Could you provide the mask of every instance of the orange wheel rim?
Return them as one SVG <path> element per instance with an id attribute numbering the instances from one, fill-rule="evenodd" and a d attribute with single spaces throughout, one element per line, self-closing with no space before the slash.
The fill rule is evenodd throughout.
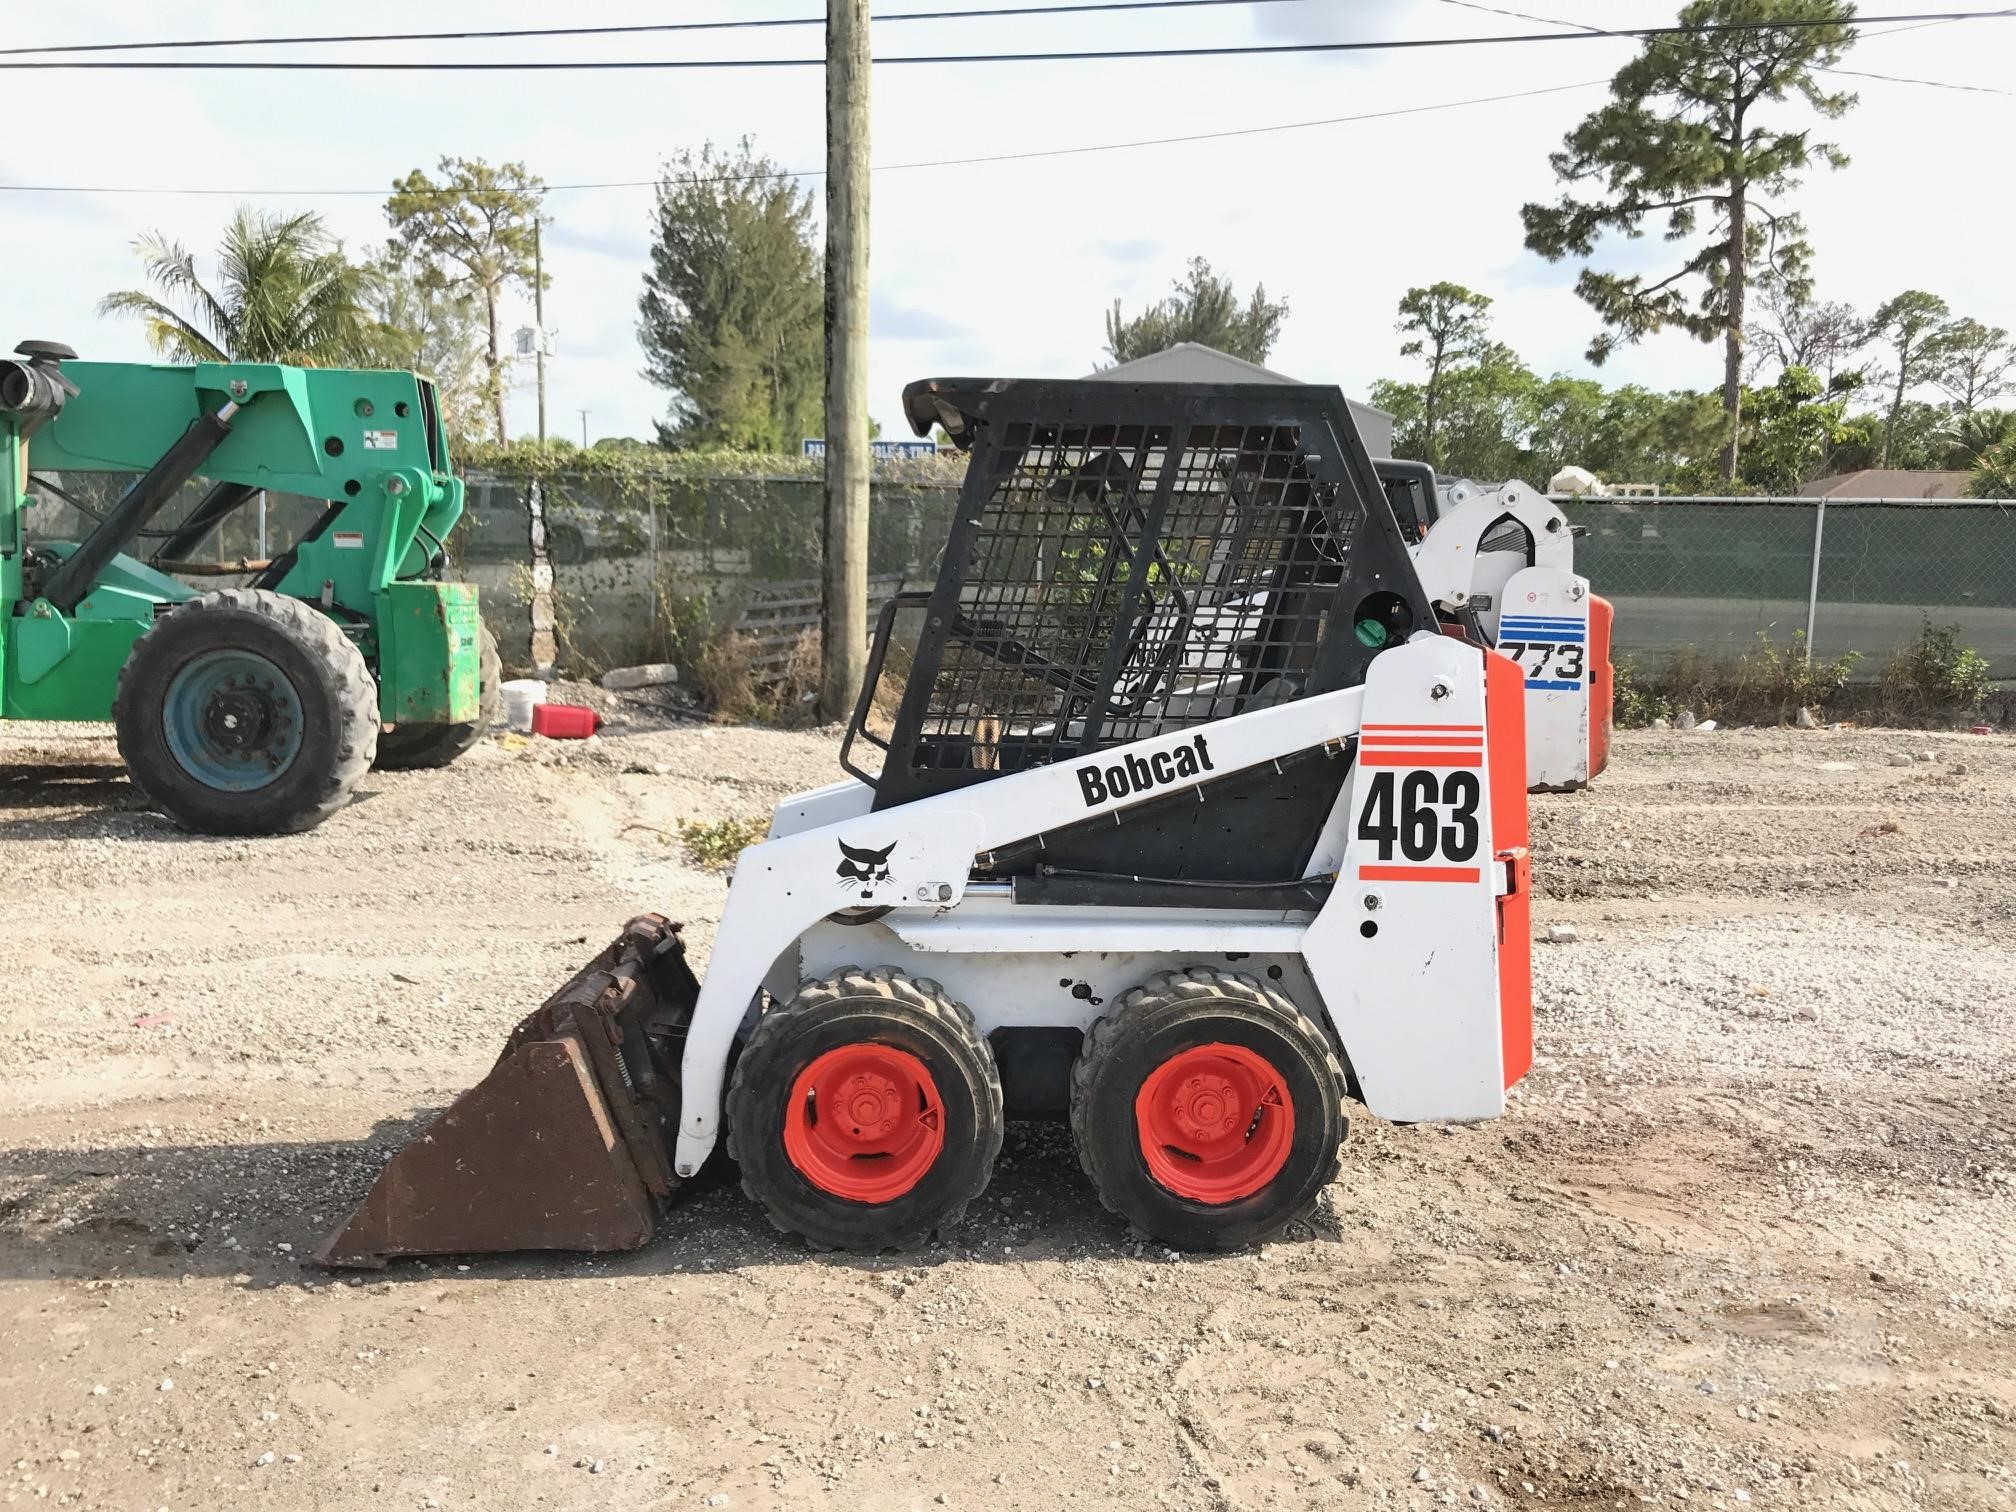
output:
<path id="1" fill-rule="evenodd" d="M 944 1147 L 943 1105 L 936 1084 L 922 1060 L 906 1051 L 880 1044 L 859 1043 L 825 1052 L 803 1069 L 795 1079 L 785 1108 L 783 1136 L 786 1155 L 796 1170 L 818 1190 L 849 1201 L 870 1204 L 888 1203 L 913 1190 L 935 1163 Z"/>
<path id="2" fill-rule="evenodd" d="M 1285 1166 L 1292 1147 L 1294 1124 L 1293 1102 L 1284 1078 L 1265 1057 L 1243 1046 L 1213 1043 L 1185 1049 L 1162 1063 L 1144 1081 L 1134 1103 L 1138 1137 L 1147 1171 L 1158 1184 L 1179 1197 L 1209 1205 L 1224 1205 L 1252 1195 L 1276 1178 Z"/>

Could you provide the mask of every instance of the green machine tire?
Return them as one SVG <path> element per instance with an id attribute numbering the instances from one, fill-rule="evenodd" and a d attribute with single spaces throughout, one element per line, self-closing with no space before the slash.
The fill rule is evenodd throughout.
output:
<path id="1" fill-rule="evenodd" d="M 113 712 L 119 746 L 133 780 L 151 801 L 185 828 L 205 833 L 239 835 L 296 833 L 314 827 L 344 806 L 377 752 L 377 689 L 361 653 L 330 618 L 309 605 L 269 591 L 235 588 L 209 593 L 172 609 L 139 639 L 120 671 Z"/>
<path id="2" fill-rule="evenodd" d="M 473 723 L 396 725 L 381 731 L 374 766 L 381 770 L 413 770 L 445 767 L 469 751 L 501 717 L 501 658 L 495 635 L 484 625 L 480 637 L 479 682 L 479 716 Z"/>

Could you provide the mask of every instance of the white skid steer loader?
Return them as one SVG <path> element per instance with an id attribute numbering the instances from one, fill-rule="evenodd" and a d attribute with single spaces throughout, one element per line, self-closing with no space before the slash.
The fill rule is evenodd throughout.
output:
<path id="1" fill-rule="evenodd" d="M 1413 553 L 1424 590 L 1440 612 L 1474 628 L 1491 647 L 1520 664 L 1526 687 L 1528 787 L 1533 791 L 1562 791 L 1584 787 L 1608 765 L 1614 690 L 1611 645 L 1612 606 L 1574 572 L 1574 528 L 1551 499 L 1518 481 L 1486 486 L 1464 480 L 1441 484 L 1426 463 L 1385 459 L 1375 463 Z"/>
<path id="2" fill-rule="evenodd" d="M 773 1223 L 821 1248 L 909 1247 L 952 1228 L 987 1184 L 1008 1117 L 1068 1119 L 1083 1169 L 1106 1207 L 1169 1246 L 1214 1250 L 1259 1242 L 1308 1212 L 1337 1172 L 1349 1098 L 1393 1121 L 1491 1118 L 1531 1063 L 1525 713 L 1522 674 L 1457 615 L 1438 615 L 1341 394 L 1330 388 L 961 380 L 913 384 L 905 408 L 920 434 L 940 423 L 972 457 L 935 588 L 898 598 L 878 620 L 866 682 L 840 758 L 850 778 L 780 805 L 768 838 L 740 855 L 703 983 L 687 969 L 677 925 L 646 914 L 518 1028 L 493 1070 L 396 1156 L 320 1258 L 335 1265 L 381 1265 L 389 1256 L 535 1248 L 606 1250 L 645 1244 L 661 1207 L 724 1151 Z M 870 693 L 884 677 L 903 684 L 893 722 L 870 728 Z"/>

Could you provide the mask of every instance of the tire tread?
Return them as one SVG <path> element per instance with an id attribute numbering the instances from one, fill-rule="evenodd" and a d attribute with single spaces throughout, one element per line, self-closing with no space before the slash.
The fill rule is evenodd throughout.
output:
<path id="1" fill-rule="evenodd" d="M 262 589 L 228 588 L 206 593 L 177 606 L 163 625 L 182 615 L 232 613 L 251 615 L 272 624 L 320 664 L 335 695 L 339 723 L 335 735 L 339 757 L 312 800 L 281 823 L 217 827 L 219 833 L 297 833 L 314 828 L 345 806 L 375 757 L 379 731 L 377 687 L 361 652 L 326 614 L 297 599 Z M 129 655 L 118 672 L 112 712 L 123 745 L 136 694 L 130 679 L 138 655 Z M 148 775 L 129 760 L 129 772 L 136 785 L 157 805 L 166 808 L 169 802 L 149 786 Z M 155 629 L 151 629 L 134 644 L 136 653 Z"/>
<path id="2" fill-rule="evenodd" d="M 949 995 L 936 980 L 914 977 L 893 968 L 848 966 L 824 977 L 805 981 L 790 1000 L 760 1015 L 741 1055 L 726 1098 L 731 1107 L 744 1092 L 743 1068 L 762 1059 L 761 1051 L 790 1032 L 798 1013 L 831 1003 L 877 997 L 905 1004 L 949 1025 L 979 1048 L 985 1087 L 998 1110 L 1003 1096 L 998 1070 L 969 1008 Z M 961 1223 L 969 1207 L 985 1190 L 1000 1152 L 1003 1130 L 999 1117 L 991 1125 L 975 1166 L 980 1178 L 972 1190 L 955 1200 L 932 1224 L 877 1235 L 877 1248 L 914 1250 Z M 737 1144 L 737 1121 L 731 1113 L 725 1120 L 728 1155 L 740 1165 L 742 1189 L 780 1233 L 795 1234 L 801 1232 L 773 1211 Z"/>
<path id="3" fill-rule="evenodd" d="M 1274 1015 L 1322 1049 L 1322 1066 L 1334 1101 L 1341 1106 L 1346 1095 L 1347 1077 L 1330 1034 L 1305 1014 L 1285 993 L 1254 976 L 1201 965 L 1162 972 L 1122 995 L 1113 1008 L 1094 1021 L 1071 1073 L 1070 1125 L 1079 1162 L 1102 1205 L 1115 1216 L 1133 1222 L 1112 1198 L 1109 1162 L 1122 1152 L 1106 1150 L 1091 1130 L 1091 1085 L 1100 1066 L 1113 1052 L 1128 1012 L 1158 1001 L 1199 1001 L 1231 999 Z M 1307 1218 L 1341 1168 L 1341 1147 L 1331 1155 L 1331 1167 L 1305 1203 L 1281 1218 L 1275 1231 Z"/>

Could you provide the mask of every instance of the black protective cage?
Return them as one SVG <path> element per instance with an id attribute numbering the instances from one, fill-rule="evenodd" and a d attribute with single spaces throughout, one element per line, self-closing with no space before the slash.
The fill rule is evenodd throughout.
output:
<path id="1" fill-rule="evenodd" d="M 920 434 L 939 424 L 972 456 L 934 591 L 900 596 L 879 621 L 867 687 L 880 678 L 896 614 L 921 610 L 922 621 L 889 737 L 876 795 L 877 809 L 1160 734 L 1201 728 L 1244 711 L 1357 684 L 1378 651 L 1435 624 L 1384 487 L 1339 391 L 1332 387 L 950 379 L 911 385 L 905 410 Z M 1342 762 L 1313 762 L 1313 780 L 1269 772 L 1267 829 L 1281 841 L 1227 854 L 1222 840 L 1148 844 L 1165 875 L 1285 877 L 1312 843 L 1342 776 Z M 866 734 L 867 689 L 849 738 Z"/>

